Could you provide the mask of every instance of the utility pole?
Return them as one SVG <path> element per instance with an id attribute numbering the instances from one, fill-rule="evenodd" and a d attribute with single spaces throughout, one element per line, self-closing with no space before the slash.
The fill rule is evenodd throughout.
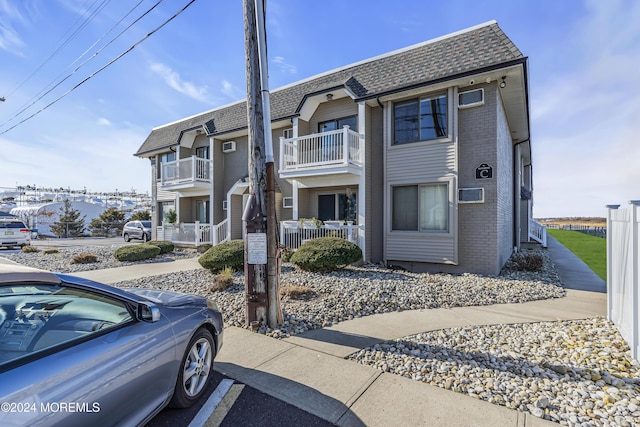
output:
<path id="1" fill-rule="evenodd" d="M 265 322 L 274 329 L 282 320 L 278 284 L 278 269 L 276 253 L 275 186 L 273 156 L 271 141 L 270 118 L 266 68 L 266 39 L 264 35 L 264 10 L 262 0 L 244 0 L 244 15 L 247 91 L 247 102 L 249 146 L 248 161 L 250 198 L 243 215 L 245 230 L 245 279 L 246 301 L 246 324 L 256 329 L 260 322 Z"/>

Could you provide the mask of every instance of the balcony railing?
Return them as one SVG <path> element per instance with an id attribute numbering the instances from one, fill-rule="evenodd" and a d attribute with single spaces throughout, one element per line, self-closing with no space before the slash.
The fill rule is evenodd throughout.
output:
<path id="1" fill-rule="evenodd" d="M 351 130 L 346 125 L 343 129 L 287 139 L 280 137 L 280 171 L 292 171 L 307 168 L 330 165 L 362 165 L 363 149 L 360 134 Z"/>
<path id="2" fill-rule="evenodd" d="M 295 221 L 282 221 L 280 224 L 280 238 L 281 244 L 292 249 L 297 249 L 304 243 L 309 240 L 320 237 L 336 237 L 345 239 L 360 246 L 361 238 L 364 232 L 364 226 L 354 225 L 348 222 L 338 221 L 326 221 L 320 225 L 315 225 L 313 222 L 308 224 Z"/>
<path id="3" fill-rule="evenodd" d="M 210 183 L 210 167 L 211 161 L 206 159 L 193 156 L 191 157 L 161 164 L 161 186 L 167 186 L 181 184 L 201 182 L 206 183 Z"/>

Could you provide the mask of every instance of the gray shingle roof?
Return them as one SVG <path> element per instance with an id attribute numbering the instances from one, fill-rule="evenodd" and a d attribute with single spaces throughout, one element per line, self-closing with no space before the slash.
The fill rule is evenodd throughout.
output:
<path id="1" fill-rule="evenodd" d="M 376 97 L 389 93 L 442 80 L 449 79 L 525 58 L 520 51 L 498 26 L 496 22 L 492 22 L 354 64 L 271 91 L 271 117 L 273 121 L 295 116 L 305 97 L 311 94 L 346 86 L 360 100 Z M 135 154 L 142 155 L 174 145 L 178 142 L 183 131 L 207 124 L 207 130 L 215 126 L 214 134 L 220 134 L 247 127 L 246 101 L 236 103 L 154 129 Z"/>

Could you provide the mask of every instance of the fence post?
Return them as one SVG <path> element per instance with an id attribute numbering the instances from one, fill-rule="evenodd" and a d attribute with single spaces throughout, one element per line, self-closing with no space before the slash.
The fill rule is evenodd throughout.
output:
<path id="1" fill-rule="evenodd" d="M 639 252 L 638 231 L 639 231 L 638 222 L 639 219 L 638 212 L 640 205 L 640 200 L 630 201 L 631 213 L 630 218 L 631 222 L 630 226 L 631 232 L 631 247 L 630 262 L 632 266 L 632 273 L 631 284 L 633 292 L 633 302 L 631 303 L 633 315 L 632 330 L 632 335 L 631 352 L 634 359 L 638 360 L 640 353 L 640 316 L 638 312 L 640 309 L 640 293 L 638 288 L 639 284 L 638 275 L 639 275 L 638 264 L 640 256 Z"/>
<path id="2" fill-rule="evenodd" d="M 195 245 L 197 248 L 200 244 L 201 240 L 201 230 L 200 223 L 201 222 L 197 221 L 195 223 Z"/>
<path id="3" fill-rule="evenodd" d="M 162 231 L 162 235 L 161 240 L 166 240 L 165 236 L 165 232 L 166 226 L 165 227 L 165 222 L 164 219 L 161 223 Z"/>
<path id="4" fill-rule="evenodd" d="M 612 291 L 613 263 L 613 258 L 612 254 L 613 250 L 613 244 L 612 240 L 613 236 L 612 229 L 612 210 L 616 210 L 621 206 L 618 204 L 613 204 L 611 205 L 606 205 L 607 210 L 606 225 L 607 229 L 606 244 L 606 272 L 607 278 L 606 282 L 607 296 L 607 316 L 608 320 L 612 321 L 611 313 L 612 314 L 613 293 Z"/>

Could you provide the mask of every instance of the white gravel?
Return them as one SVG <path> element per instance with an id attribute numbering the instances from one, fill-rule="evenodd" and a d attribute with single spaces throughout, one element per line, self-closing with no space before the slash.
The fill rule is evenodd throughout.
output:
<path id="1" fill-rule="evenodd" d="M 640 426 L 640 365 L 630 357 L 629 348 L 613 325 L 602 317 L 576 321 L 520 324 L 445 329 L 405 337 L 356 352 L 349 359 L 395 374 L 462 393 L 568 426 Z M 282 265 L 281 286 L 294 285 L 307 286 L 313 291 L 301 299 L 282 299 L 285 321 L 276 331 L 263 326 L 258 331 L 277 339 L 362 316 L 393 311 L 522 302 L 563 297 L 565 293 L 556 270 L 546 251 L 539 251 L 545 260 L 542 272 L 517 272 L 508 264 L 500 276 L 490 277 L 476 275 L 420 274 L 390 270 L 379 266 L 351 267 L 327 275 L 296 271 L 288 264 Z M 202 269 L 119 282 L 115 286 L 155 288 L 200 294 L 215 300 L 223 312 L 226 325 L 244 326 L 244 286 L 242 273 L 235 273 L 232 287 L 220 292 L 212 291 L 213 274 Z M 113 248 L 60 249 L 60 255 L 20 254 L 8 257 L 20 263 L 62 272 L 70 272 L 93 268 L 108 268 L 125 264 L 112 259 Z M 100 255 L 100 264 L 69 265 L 70 257 L 82 251 Z M 184 251 L 167 257 L 198 256 L 194 251 Z"/>

